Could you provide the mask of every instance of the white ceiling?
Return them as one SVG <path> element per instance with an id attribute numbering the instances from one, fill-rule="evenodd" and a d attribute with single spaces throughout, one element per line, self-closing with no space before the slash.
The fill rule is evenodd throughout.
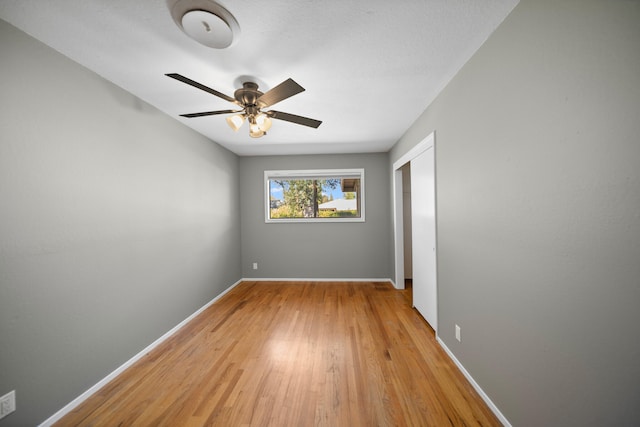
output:
<path id="1" fill-rule="evenodd" d="M 79 63 L 239 155 L 301 154 L 379 152 L 389 150 L 515 6 L 519 0 L 406 0 L 395 2 L 375 0 L 324 0 L 218 1 L 236 17 L 241 29 L 237 43 L 225 50 L 208 48 L 187 37 L 174 23 L 165 0 L 0 0 L 0 17 Z M 307 90 L 275 105 L 274 109 L 324 121 L 318 129 L 275 120 L 267 136 L 257 139 L 249 138 L 247 124 L 236 134 L 227 125 L 223 115 L 184 119 L 179 114 L 234 108 L 233 104 L 165 76 L 166 73 L 179 73 L 230 96 L 249 75 L 264 92 L 290 77 Z"/>

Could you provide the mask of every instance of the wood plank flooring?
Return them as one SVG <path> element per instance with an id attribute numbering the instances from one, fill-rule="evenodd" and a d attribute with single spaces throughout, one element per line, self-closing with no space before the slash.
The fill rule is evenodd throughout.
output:
<path id="1" fill-rule="evenodd" d="M 436 342 L 433 331 L 410 305 L 410 291 L 398 291 L 389 283 L 357 282 L 242 282 L 177 333 L 131 367 L 58 422 L 56 426 L 439 426 L 499 426 L 499 422 Z"/>

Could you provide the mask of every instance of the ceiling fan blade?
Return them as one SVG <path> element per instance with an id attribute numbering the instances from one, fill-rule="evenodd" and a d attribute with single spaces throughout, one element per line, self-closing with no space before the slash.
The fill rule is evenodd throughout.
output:
<path id="1" fill-rule="evenodd" d="M 283 112 L 271 110 L 266 113 L 269 116 L 275 119 L 277 119 L 315 128 L 318 128 L 322 122 L 322 121 L 317 120 Z"/>
<path id="2" fill-rule="evenodd" d="M 225 100 L 233 103 L 238 104 L 238 102 L 233 98 L 229 96 L 215 90 L 188 78 L 176 73 L 170 73 L 165 75 L 182 82 L 197 88 L 214 95 L 219 97 Z"/>
<path id="3" fill-rule="evenodd" d="M 290 78 L 275 87 L 265 93 L 258 98 L 258 103 L 261 108 L 265 108 L 306 90 L 293 80 Z"/>
<path id="4" fill-rule="evenodd" d="M 220 110 L 216 111 L 213 111 L 196 113 L 184 114 L 183 114 L 179 116 L 190 118 L 207 116 L 223 114 L 238 113 L 243 112 L 243 110 Z"/>

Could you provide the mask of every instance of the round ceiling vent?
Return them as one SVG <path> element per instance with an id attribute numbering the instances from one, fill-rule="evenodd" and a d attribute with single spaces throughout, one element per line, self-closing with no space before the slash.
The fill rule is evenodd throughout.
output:
<path id="1" fill-rule="evenodd" d="M 219 49 L 230 47 L 237 41 L 240 32 L 240 28 L 236 20 L 230 12 L 216 2 L 209 0 L 168 0 L 167 2 L 173 19 L 177 26 L 186 34 L 191 38 L 206 46 Z"/>

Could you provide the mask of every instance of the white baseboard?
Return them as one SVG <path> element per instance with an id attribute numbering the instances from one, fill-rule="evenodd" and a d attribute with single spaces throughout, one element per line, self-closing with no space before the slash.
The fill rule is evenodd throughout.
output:
<path id="1" fill-rule="evenodd" d="M 92 395 L 144 356 L 156 347 L 160 345 L 179 330 L 236 286 L 244 280 L 242 279 L 236 282 L 195 312 L 145 348 L 83 393 L 65 406 L 39 425 L 39 427 L 50 427 L 86 400 Z"/>
<path id="2" fill-rule="evenodd" d="M 505 427 L 512 427 L 510 423 L 488 396 L 481 388 L 479 385 L 446 345 L 440 338 L 441 337 L 436 337 L 437 341 L 471 384 L 484 401 L 494 414 Z"/>
<path id="3" fill-rule="evenodd" d="M 356 282 L 388 282 L 393 284 L 392 280 L 388 278 L 244 278 L 240 281 L 247 281 L 245 282 L 256 281 L 264 281 L 283 282 L 281 281 L 290 282 Z"/>

